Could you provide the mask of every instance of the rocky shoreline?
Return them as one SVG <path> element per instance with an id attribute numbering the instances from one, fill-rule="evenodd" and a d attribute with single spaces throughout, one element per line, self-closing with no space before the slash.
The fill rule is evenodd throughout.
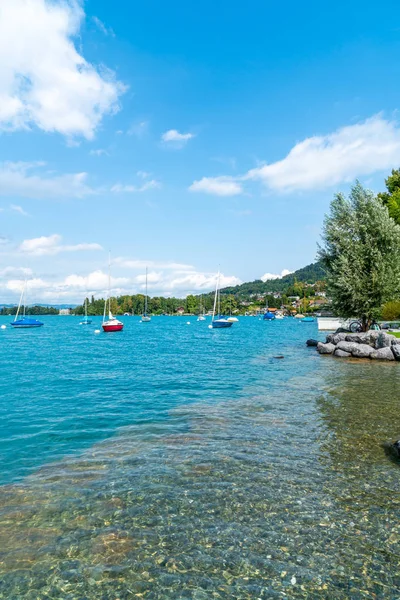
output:
<path id="1" fill-rule="evenodd" d="M 373 360 L 400 361 L 400 340 L 392 335 L 382 331 L 370 331 L 363 333 L 353 333 L 340 331 L 328 335 L 325 343 L 314 340 L 309 340 L 306 345 L 315 346 L 320 354 L 330 355 L 341 358 L 360 358 L 364 359 L 368 358 Z"/>

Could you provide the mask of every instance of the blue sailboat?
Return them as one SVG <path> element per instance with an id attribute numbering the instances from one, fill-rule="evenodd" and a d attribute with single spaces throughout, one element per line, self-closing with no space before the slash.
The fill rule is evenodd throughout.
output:
<path id="1" fill-rule="evenodd" d="M 219 289 L 220 273 L 218 272 L 214 302 L 212 319 L 211 324 L 208 328 L 227 328 L 232 326 L 232 321 L 229 321 L 225 316 L 221 315 L 220 306 L 220 291 Z M 216 314 L 217 303 L 218 305 L 218 314 Z"/>
<path id="2" fill-rule="evenodd" d="M 26 292 L 27 282 L 26 279 L 22 290 L 17 312 L 14 320 L 10 325 L 14 328 L 36 328 L 41 327 L 45 324 L 37 319 L 31 318 L 26 316 L 26 297 L 25 299 Z M 23 314 L 22 318 L 18 318 L 21 308 L 23 299 L 24 301 L 23 308 Z"/>

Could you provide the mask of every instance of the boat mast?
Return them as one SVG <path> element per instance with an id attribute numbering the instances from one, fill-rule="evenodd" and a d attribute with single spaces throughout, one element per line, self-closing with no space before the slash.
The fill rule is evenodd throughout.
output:
<path id="1" fill-rule="evenodd" d="M 218 291 L 219 281 L 219 271 L 218 273 L 216 283 L 216 287 L 214 301 L 212 319 L 213 322 L 215 318 L 215 313 L 217 302 Z"/>
<path id="2" fill-rule="evenodd" d="M 146 266 L 146 274 L 145 291 L 145 305 L 144 316 L 147 316 L 147 291 L 148 287 L 147 285 L 148 273 L 148 269 Z"/>
<path id="3" fill-rule="evenodd" d="M 18 320 L 18 318 L 21 307 L 22 302 L 24 295 L 26 285 L 26 281 L 25 279 L 24 284 L 21 293 L 21 294 L 17 311 L 14 321 L 14 322 Z"/>
<path id="4" fill-rule="evenodd" d="M 109 259 L 108 278 L 108 292 L 109 312 L 109 319 L 112 319 L 113 317 L 112 313 L 111 312 L 111 300 L 110 296 L 111 288 L 111 272 L 110 274 L 111 266 L 111 255 L 109 251 Z"/>

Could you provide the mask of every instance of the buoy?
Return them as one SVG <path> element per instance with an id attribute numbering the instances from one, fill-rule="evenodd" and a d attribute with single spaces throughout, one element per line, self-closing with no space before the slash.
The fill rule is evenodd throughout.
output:
<path id="1" fill-rule="evenodd" d="M 212 329 L 212 325 L 209 325 L 208 328 L 211 329 Z"/>
<path id="2" fill-rule="evenodd" d="M 6 325 L 1 325 L 1 329 L 6 329 Z"/>
<path id="3" fill-rule="evenodd" d="M 190 325 L 190 322 L 185 323 L 188 325 Z"/>
<path id="4" fill-rule="evenodd" d="M 102 332 L 98 329 L 97 329 L 93 332 L 96 334 L 98 334 Z"/>

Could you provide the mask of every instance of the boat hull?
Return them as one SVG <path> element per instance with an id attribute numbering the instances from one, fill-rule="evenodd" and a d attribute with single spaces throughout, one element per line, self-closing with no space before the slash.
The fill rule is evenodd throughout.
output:
<path id="1" fill-rule="evenodd" d="M 142 316 L 141 321 L 144 322 L 149 322 L 151 321 L 151 317 L 146 316 Z"/>
<path id="2" fill-rule="evenodd" d="M 22 320 L 15 321 L 10 324 L 14 328 L 38 328 L 43 326 L 44 324 L 41 322 L 37 320 L 33 319 L 20 319 Z"/>
<path id="3" fill-rule="evenodd" d="M 227 328 L 231 327 L 233 323 L 229 321 L 225 320 L 216 320 L 212 322 L 212 328 Z"/>
<path id="4" fill-rule="evenodd" d="M 103 324 L 102 327 L 104 332 L 113 332 L 120 331 L 123 329 L 123 325 L 122 323 L 120 324 L 115 324 L 111 325 Z"/>

